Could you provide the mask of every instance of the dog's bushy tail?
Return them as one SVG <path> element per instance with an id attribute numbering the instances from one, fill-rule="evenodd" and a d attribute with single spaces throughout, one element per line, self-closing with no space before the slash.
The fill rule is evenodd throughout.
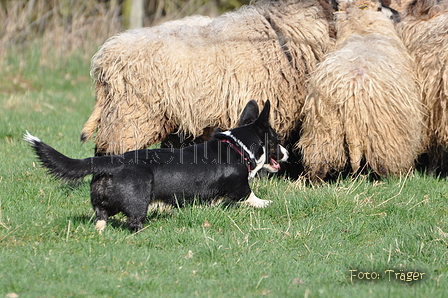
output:
<path id="1" fill-rule="evenodd" d="M 28 142 L 34 150 L 40 161 L 43 166 L 48 169 L 49 173 L 55 177 L 65 181 L 76 181 L 90 174 L 93 174 L 93 162 L 90 158 L 84 159 L 72 159 L 62 154 L 43 142 L 38 138 L 32 135 L 27 131 L 23 137 L 24 141 Z"/>

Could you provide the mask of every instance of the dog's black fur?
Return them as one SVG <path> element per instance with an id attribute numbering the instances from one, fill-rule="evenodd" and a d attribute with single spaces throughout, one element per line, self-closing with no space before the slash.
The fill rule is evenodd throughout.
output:
<path id="1" fill-rule="evenodd" d="M 278 142 L 278 137 L 269 124 L 270 103 L 267 101 L 260 115 L 256 101 L 250 101 L 242 113 L 238 127 L 229 131 L 215 133 L 212 139 L 208 142 L 180 149 L 160 149 L 131 151 L 118 156 L 101 156 L 82 159 L 70 159 L 30 134 L 25 135 L 24 140 L 30 143 L 42 164 L 53 176 L 66 181 L 78 180 L 93 173 L 91 184 L 91 201 L 96 214 L 96 227 L 101 233 L 108 218 L 122 211 L 128 218 L 129 230 L 134 231 L 141 229 L 150 204 L 160 202 L 170 205 L 181 206 L 196 199 L 209 202 L 225 197 L 235 202 L 241 201 L 247 198 L 246 203 L 255 207 L 266 207 L 270 201 L 260 200 L 251 191 L 248 180 L 255 175 L 257 171 L 263 167 L 273 172 L 280 168 L 277 162 L 287 160 L 287 151 Z"/>

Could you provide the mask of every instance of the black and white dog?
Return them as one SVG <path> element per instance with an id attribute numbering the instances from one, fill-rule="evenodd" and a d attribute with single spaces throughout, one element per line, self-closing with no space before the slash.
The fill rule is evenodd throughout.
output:
<path id="1" fill-rule="evenodd" d="M 240 202 L 258 208 L 267 207 L 272 201 L 258 199 L 249 187 L 249 179 L 254 177 L 262 167 L 273 173 L 280 169 L 278 162 L 286 161 L 288 157 L 286 149 L 279 145 L 278 136 L 271 127 L 269 121 L 270 104 L 268 100 L 260 114 L 256 101 L 249 101 L 242 113 L 238 127 L 229 131 L 215 133 L 209 142 L 180 149 L 159 149 L 130 151 L 121 155 L 93 157 L 84 159 L 70 159 L 27 132 L 23 139 L 31 145 L 43 166 L 54 176 L 65 181 L 77 180 L 93 173 L 91 184 L 91 201 L 96 214 L 95 228 L 100 232 L 104 230 L 108 217 L 123 212 L 128 218 L 129 230 L 134 231 L 141 229 L 150 205 L 161 203 L 176 206 L 181 206 L 196 199 L 211 203 L 225 197 L 235 202 Z"/>

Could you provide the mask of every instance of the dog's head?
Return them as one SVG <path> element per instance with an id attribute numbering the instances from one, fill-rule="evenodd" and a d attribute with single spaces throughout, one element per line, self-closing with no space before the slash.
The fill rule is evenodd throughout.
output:
<path id="1" fill-rule="evenodd" d="M 277 172 L 280 168 L 279 162 L 287 161 L 288 153 L 286 149 L 279 144 L 279 139 L 277 134 L 272 128 L 269 121 L 270 105 L 269 99 L 265 104 L 263 109 L 260 114 L 257 103 L 253 100 L 247 103 L 242 113 L 237 128 L 221 133 L 221 137 L 224 137 L 237 147 L 241 148 L 241 151 L 250 162 L 250 177 L 253 177 L 262 167 L 271 172 Z"/>

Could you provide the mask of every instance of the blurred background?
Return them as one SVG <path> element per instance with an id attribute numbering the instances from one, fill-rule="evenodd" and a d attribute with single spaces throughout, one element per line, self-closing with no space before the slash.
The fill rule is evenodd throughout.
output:
<path id="1" fill-rule="evenodd" d="M 121 31 L 131 28 L 156 25 L 163 22 L 196 14 L 215 16 L 239 7 L 244 4 L 249 4 L 250 0 L 26 0 L 0 0 L 0 55 L 2 63 L 12 54 L 16 56 L 23 51 L 29 52 L 31 48 L 39 52 L 39 63 L 51 65 L 54 60 L 64 60 L 75 54 L 88 61 L 102 43 L 109 37 Z"/>

